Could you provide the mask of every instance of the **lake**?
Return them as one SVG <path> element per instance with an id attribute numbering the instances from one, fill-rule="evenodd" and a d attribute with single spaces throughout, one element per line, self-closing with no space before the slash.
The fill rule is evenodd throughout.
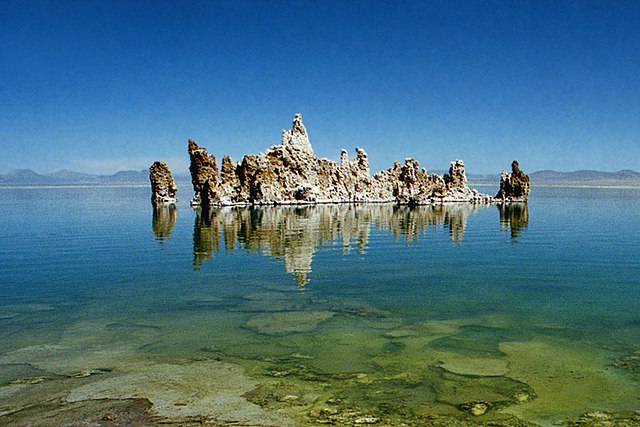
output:
<path id="1" fill-rule="evenodd" d="M 528 204 L 403 207 L 390 204 L 218 209 L 205 217 L 188 206 L 190 190 L 182 185 L 178 206 L 153 210 L 148 187 L 0 188 L 0 425 L 58 425 L 84 419 L 119 425 L 149 425 L 160 422 L 178 425 L 321 425 L 594 425 L 617 420 L 640 426 L 640 189 L 534 188 Z"/>

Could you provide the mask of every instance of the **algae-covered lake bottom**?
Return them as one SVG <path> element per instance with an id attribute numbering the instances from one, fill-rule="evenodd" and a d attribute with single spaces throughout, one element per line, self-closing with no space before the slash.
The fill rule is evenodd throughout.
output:
<path id="1" fill-rule="evenodd" d="M 0 425 L 63 425 L 86 420 L 98 425 L 361 425 L 455 426 L 462 425 L 640 425 L 640 239 L 640 190 L 535 188 L 528 205 L 488 206 L 453 205 L 415 208 L 378 205 L 224 209 L 205 217 L 188 207 L 188 188 L 181 187 L 182 200 L 175 209 L 152 210 L 147 188 L 0 188 L 0 296 Z"/>

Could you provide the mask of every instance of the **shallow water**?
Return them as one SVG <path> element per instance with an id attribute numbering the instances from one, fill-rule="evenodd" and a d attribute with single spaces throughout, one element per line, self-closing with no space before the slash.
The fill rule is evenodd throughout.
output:
<path id="1" fill-rule="evenodd" d="M 630 412 L 640 409 L 640 246 L 636 225 L 640 223 L 640 190 L 536 188 L 527 205 L 491 206 L 454 205 L 412 208 L 382 205 L 223 209 L 205 217 L 189 208 L 186 193 L 176 208 L 152 210 L 147 188 L 0 188 L 0 296 L 0 414 L 8 414 L 54 394 L 71 400 L 148 397 L 159 415 L 198 416 L 267 425 L 332 423 L 346 425 L 357 423 L 427 425 L 436 413 L 455 424 L 515 419 L 545 425 L 568 422 L 590 411 Z M 212 400 L 223 398 L 208 388 L 213 379 L 229 387 L 222 413 L 211 412 Z"/>

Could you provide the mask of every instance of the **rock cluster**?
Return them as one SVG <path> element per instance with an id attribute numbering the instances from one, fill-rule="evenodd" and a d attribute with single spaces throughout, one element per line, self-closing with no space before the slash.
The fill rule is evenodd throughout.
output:
<path id="1" fill-rule="evenodd" d="M 495 197 L 496 200 L 501 201 L 526 201 L 530 191 L 530 177 L 520 170 L 518 162 L 515 159 L 512 163 L 512 172 L 510 175 L 505 171 L 502 172 L 500 182 L 500 188 L 498 193 Z"/>
<path id="2" fill-rule="evenodd" d="M 176 192 L 177 194 L 177 188 L 172 175 L 166 163 L 162 161 L 155 161 L 149 169 L 150 173 L 150 177 L 152 194 L 152 203 L 155 205 L 171 204 L 177 201 Z"/>
<path id="3" fill-rule="evenodd" d="M 491 202 L 491 197 L 469 188 L 462 160 L 453 161 L 447 175 L 428 174 L 414 159 L 406 159 L 404 163 L 395 162 L 393 167 L 371 175 L 368 157 L 363 148 L 356 148 L 356 158 L 350 161 L 346 149 L 341 151 L 339 164 L 332 160 L 318 158 L 314 152 L 300 114 L 295 114 L 291 130 L 282 130 L 282 142 L 257 155 L 247 155 L 235 165 L 228 156 L 223 156 L 219 175 L 215 157 L 189 139 L 190 169 L 195 195 L 191 202 L 193 206 L 258 205 L 374 202 L 391 202 L 414 205 L 448 202 L 469 202 L 476 203 Z"/>

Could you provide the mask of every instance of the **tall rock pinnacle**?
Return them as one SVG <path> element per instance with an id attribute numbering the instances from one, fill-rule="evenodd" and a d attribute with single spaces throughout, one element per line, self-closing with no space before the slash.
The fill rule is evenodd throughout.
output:
<path id="1" fill-rule="evenodd" d="M 309 141 L 307 131 L 302 121 L 302 115 L 299 113 L 294 116 L 292 127 L 292 129 L 282 131 L 282 146 L 286 149 L 292 152 L 298 152 L 303 153 L 309 156 L 316 157 Z"/>
<path id="2" fill-rule="evenodd" d="M 190 170 L 194 192 L 194 197 L 191 202 L 192 205 L 208 205 L 216 203 L 218 200 L 216 191 L 218 186 L 219 179 L 215 156 L 208 154 L 204 147 L 199 147 L 197 143 L 190 139 L 188 142 L 188 150 L 191 162 L 189 170 Z"/>
<path id="3" fill-rule="evenodd" d="M 177 187 L 170 171 L 168 167 L 164 161 L 155 161 L 149 169 L 152 195 L 151 200 L 154 205 L 171 204 L 177 201 L 176 195 L 177 191 Z"/>
<path id="4" fill-rule="evenodd" d="M 511 165 L 513 173 L 509 174 L 505 171 L 502 172 L 500 182 L 500 188 L 498 193 L 494 198 L 504 201 L 527 201 L 530 190 L 530 181 L 529 176 L 525 174 L 522 170 L 520 170 L 518 162 L 514 160 Z"/>

